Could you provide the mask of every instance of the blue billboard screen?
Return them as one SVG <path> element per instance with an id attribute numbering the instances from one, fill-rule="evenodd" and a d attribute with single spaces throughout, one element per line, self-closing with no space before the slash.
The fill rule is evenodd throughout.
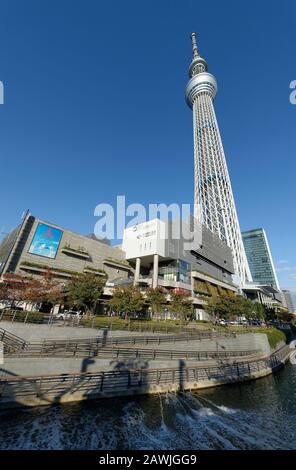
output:
<path id="1" fill-rule="evenodd" d="M 29 249 L 29 253 L 49 258 L 55 258 L 58 250 L 62 235 L 63 231 L 42 223 L 39 223 L 37 227 L 32 241 Z"/>

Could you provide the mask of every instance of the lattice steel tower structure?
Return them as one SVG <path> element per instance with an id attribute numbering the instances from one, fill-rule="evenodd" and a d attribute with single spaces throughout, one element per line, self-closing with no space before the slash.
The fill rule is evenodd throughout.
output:
<path id="1" fill-rule="evenodd" d="M 194 170 L 195 186 L 194 203 L 198 206 L 202 221 L 212 232 L 216 234 L 231 247 L 234 259 L 235 279 L 241 286 L 252 279 L 245 252 L 240 229 L 229 175 L 221 138 L 213 104 L 214 99 L 217 92 L 217 85 L 215 77 L 209 73 L 207 63 L 199 54 L 196 41 L 196 33 L 191 34 L 193 53 L 193 58 L 189 68 L 189 81 L 186 88 L 186 100 L 193 113 L 194 153 Z"/>

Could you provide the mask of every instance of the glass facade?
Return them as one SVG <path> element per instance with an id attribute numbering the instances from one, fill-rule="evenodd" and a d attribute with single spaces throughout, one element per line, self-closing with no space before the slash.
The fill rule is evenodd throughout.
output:
<path id="1" fill-rule="evenodd" d="M 190 275 L 191 271 L 191 265 L 185 261 L 178 259 L 179 260 L 174 260 L 167 262 L 159 263 L 159 270 L 158 274 L 159 278 L 166 280 L 170 280 L 176 282 L 182 282 L 190 285 L 191 279 Z"/>
<path id="2" fill-rule="evenodd" d="M 279 289 L 278 281 L 276 276 L 270 251 L 267 238 L 264 229 L 257 229 L 248 231 L 242 232 L 243 241 L 248 262 L 254 283 L 261 285 L 270 285 L 275 288 Z"/>

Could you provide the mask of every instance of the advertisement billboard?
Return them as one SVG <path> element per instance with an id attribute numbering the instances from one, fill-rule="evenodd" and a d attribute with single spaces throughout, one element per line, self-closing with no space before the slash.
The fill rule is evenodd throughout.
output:
<path id="1" fill-rule="evenodd" d="M 29 249 L 29 253 L 32 254 L 54 259 L 56 256 L 62 236 L 62 230 L 53 227 L 43 223 L 39 223 L 37 227 L 32 241 Z"/>

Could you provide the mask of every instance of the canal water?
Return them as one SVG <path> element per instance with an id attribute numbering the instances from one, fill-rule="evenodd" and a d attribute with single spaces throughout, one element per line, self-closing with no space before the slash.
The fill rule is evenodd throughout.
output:
<path id="1" fill-rule="evenodd" d="M 195 392 L 179 394 L 169 394 L 120 399 L 108 399 L 50 407 L 42 407 L 29 410 L 15 410 L 0 413 L 0 449 L 173 449 L 296 449 L 296 366 L 289 365 L 273 376 L 243 384 L 236 384 Z"/>

